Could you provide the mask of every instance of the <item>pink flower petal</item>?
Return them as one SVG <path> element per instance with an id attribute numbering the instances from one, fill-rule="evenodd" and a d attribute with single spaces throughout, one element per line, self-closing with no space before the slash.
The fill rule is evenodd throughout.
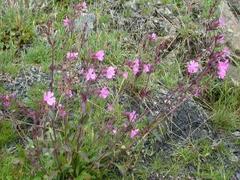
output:
<path id="1" fill-rule="evenodd" d="M 189 74 L 193 74 L 198 72 L 199 71 L 199 67 L 200 67 L 198 62 L 197 62 L 194 60 L 193 60 L 187 63 L 187 69 Z"/>
<path id="2" fill-rule="evenodd" d="M 132 131 L 131 129 L 130 136 L 132 138 L 133 138 L 139 134 L 139 129 L 133 129 Z"/>

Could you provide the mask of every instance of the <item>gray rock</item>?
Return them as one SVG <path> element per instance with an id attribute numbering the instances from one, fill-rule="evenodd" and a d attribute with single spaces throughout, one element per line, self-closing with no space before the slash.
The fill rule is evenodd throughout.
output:
<path id="1" fill-rule="evenodd" d="M 231 80 L 234 86 L 240 86 L 240 67 L 235 66 L 231 64 L 229 67 L 228 76 Z"/>
<path id="2" fill-rule="evenodd" d="M 158 90 L 153 95 L 151 100 L 145 103 L 146 107 L 150 109 L 149 118 L 150 120 L 155 118 L 159 113 L 164 114 L 168 113 L 175 105 L 176 109 L 171 115 L 168 115 L 168 119 L 165 122 L 165 128 L 167 128 L 167 132 L 170 136 L 183 139 L 192 138 L 196 139 L 208 136 L 209 132 L 208 126 L 207 126 L 206 122 L 208 118 L 206 111 L 197 103 L 191 98 L 183 102 L 174 95 L 167 91 L 162 90 Z M 179 107 L 179 103 L 182 103 L 180 106 Z M 172 96 L 170 100 L 169 96 Z"/>
<path id="3" fill-rule="evenodd" d="M 225 1 L 222 1 L 221 6 L 220 4 L 221 16 L 225 19 L 226 25 L 224 29 L 224 32 L 226 36 L 226 40 L 228 45 L 236 54 L 240 54 L 240 24 L 236 17 L 235 17 L 233 13 L 228 5 L 229 4 Z"/>
<path id="4" fill-rule="evenodd" d="M 41 69 L 36 67 L 32 67 L 28 69 L 23 69 L 19 72 L 18 76 L 10 81 L 4 83 L 4 87 L 11 92 L 15 94 L 16 94 L 17 97 L 26 97 L 27 90 L 32 86 L 39 82 L 47 84 L 48 83 L 50 83 L 50 76 L 47 74 L 41 71 Z"/>
<path id="5" fill-rule="evenodd" d="M 76 19 L 74 23 L 75 29 L 76 32 L 80 32 L 84 30 L 86 27 L 86 34 L 88 34 L 93 30 L 95 21 L 96 21 L 96 19 L 95 15 L 91 13 L 86 13 L 88 14 L 83 14 Z"/>
<path id="6" fill-rule="evenodd" d="M 232 178 L 232 180 L 240 180 L 240 169 L 239 169 Z"/>
<path id="7" fill-rule="evenodd" d="M 176 30 L 180 23 L 176 17 L 173 12 L 173 6 L 169 5 L 164 5 L 157 1 L 148 2 L 139 4 L 137 1 L 128 1 L 124 3 L 124 5 L 120 4 L 116 2 L 110 5 L 109 14 L 111 14 L 114 24 L 118 29 L 123 29 L 131 33 L 135 39 L 139 40 L 148 33 L 152 32 L 156 32 L 158 35 L 163 36 L 171 34 L 172 35 L 176 34 Z M 129 13 L 123 13 L 127 11 Z"/>
<path id="8" fill-rule="evenodd" d="M 240 1 L 238 0 L 227 0 L 228 3 L 233 12 L 236 16 L 240 18 Z"/>

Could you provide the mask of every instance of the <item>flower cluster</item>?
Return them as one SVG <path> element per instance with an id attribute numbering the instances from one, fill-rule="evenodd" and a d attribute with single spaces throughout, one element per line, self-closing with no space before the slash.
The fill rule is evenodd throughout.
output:
<path id="1" fill-rule="evenodd" d="M 218 78 L 223 79 L 225 78 L 229 68 L 229 64 L 230 50 L 226 47 L 220 51 L 214 52 L 215 51 L 212 52 L 209 59 L 211 61 L 206 65 L 209 66 L 211 68 L 216 69 Z M 200 70 L 200 63 L 196 60 L 192 60 L 187 63 L 187 70 L 190 75 L 198 73 Z M 220 19 L 213 20 L 209 25 L 209 29 L 207 30 L 216 30 L 225 26 L 225 21 L 223 18 L 219 18 Z M 218 46 L 224 44 L 225 40 L 225 38 L 223 34 L 219 34 L 214 37 L 214 45 Z"/>
<path id="2" fill-rule="evenodd" d="M 154 70 L 152 64 L 148 63 L 146 63 L 146 64 L 141 61 L 141 60 L 137 58 L 138 59 L 136 59 L 132 61 L 128 61 L 127 64 L 130 68 L 135 76 L 139 76 L 143 73 L 149 74 L 153 72 Z"/>

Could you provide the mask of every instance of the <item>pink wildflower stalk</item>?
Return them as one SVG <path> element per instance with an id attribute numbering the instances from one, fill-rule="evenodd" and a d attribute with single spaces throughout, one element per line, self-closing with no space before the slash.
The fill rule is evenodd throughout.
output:
<path id="1" fill-rule="evenodd" d="M 102 62 L 104 60 L 105 52 L 103 50 L 99 50 L 101 51 L 98 51 L 92 55 L 92 59 L 97 60 Z"/>
<path id="2" fill-rule="evenodd" d="M 140 61 L 141 60 L 137 59 L 133 62 L 132 70 L 134 75 L 137 75 L 139 73 L 140 69 Z"/>
<path id="3" fill-rule="evenodd" d="M 220 19 L 213 20 L 210 24 L 210 29 L 213 30 L 211 29 L 223 28 L 225 25 L 225 19 L 222 17 L 218 18 Z"/>
<path id="4" fill-rule="evenodd" d="M 54 93 L 50 91 L 48 91 L 44 93 L 44 97 L 43 98 L 46 103 L 50 106 L 54 106 L 56 103 L 56 98 L 54 97 Z"/>
<path id="5" fill-rule="evenodd" d="M 81 2 L 83 3 L 80 3 L 76 5 L 75 4 L 75 9 L 78 11 L 86 11 L 87 9 L 87 3 L 85 2 Z"/>
<path id="6" fill-rule="evenodd" d="M 187 70 L 189 74 L 194 74 L 198 72 L 199 70 L 199 63 L 197 61 L 193 60 L 187 63 Z"/>
<path id="7" fill-rule="evenodd" d="M 132 129 L 130 133 L 130 137 L 133 139 L 135 137 L 139 134 L 139 129 Z"/>
<path id="8" fill-rule="evenodd" d="M 97 76 L 95 72 L 95 69 L 93 68 L 89 68 L 85 74 L 85 77 L 86 81 L 90 81 L 90 80 L 94 81 L 95 80 Z"/>
<path id="9" fill-rule="evenodd" d="M 116 74 L 116 68 L 112 66 L 111 66 L 107 68 L 105 73 L 105 77 L 108 79 L 113 79 Z"/>
<path id="10" fill-rule="evenodd" d="M 108 88 L 107 87 L 103 87 L 103 88 L 99 90 L 99 97 L 103 99 L 105 99 L 109 96 L 110 92 Z"/>
<path id="11" fill-rule="evenodd" d="M 137 119 L 138 113 L 137 115 L 136 111 L 131 111 L 133 112 L 127 112 L 125 113 L 127 117 L 130 122 L 134 123 Z"/>
<path id="12" fill-rule="evenodd" d="M 142 63 L 140 59 L 136 59 L 133 61 L 128 61 L 127 64 L 131 69 L 133 73 L 135 76 L 139 76 L 142 72 Z"/>
<path id="13" fill-rule="evenodd" d="M 143 72 L 146 73 L 151 73 L 153 69 L 152 65 L 150 64 L 144 64 L 143 67 Z"/>
<path id="14" fill-rule="evenodd" d="M 223 61 L 219 61 L 217 65 L 217 69 L 218 71 L 217 72 L 218 76 L 220 79 L 224 79 L 226 75 L 229 68 L 229 61 L 227 60 Z"/>

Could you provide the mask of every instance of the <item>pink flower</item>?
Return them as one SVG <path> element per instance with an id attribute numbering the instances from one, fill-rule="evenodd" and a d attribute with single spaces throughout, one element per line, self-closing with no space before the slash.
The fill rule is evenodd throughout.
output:
<path id="1" fill-rule="evenodd" d="M 99 96 L 100 98 L 105 99 L 109 96 L 110 92 L 108 88 L 107 87 L 103 87 L 99 92 Z"/>
<path id="2" fill-rule="evenodd" d="M 139 129 L 133 129 L 132 131 L 131 129 L 130 136 L 132 138 L 133 138 L 139 134 Z"/>
<path id="3" fill-rule="evenodd" d="M 94 60 L 103 61 L 104 59 L 105 54 L 103 50 L 99 50 L 101 51 L 98 51 L 92 55 L 92 57 Z"/>
<path id="4" fill-rule="evenodd" d="M 199 63 L 194 60 L 191 61 L 187 63 L 187 67 L 188 73 L 193 74 L 198 72 L 199 68 Z"/>
<path id="5" fill-rule="evenodd" d="M 138 59 L 136 59 L 133 64 L 132 70 L 133 70 L 134 75 L 137 75 L 138 71 L 139 73 L 140 67 L 140 60 Z"/>
<path id="6" fill-rule="evenodd" d="M 217 69 L 218 69 L 217 73 L 219 78 L 222 79 L 224 79 L 227 73 L 229 66 L 229 61 L 227 60 L 223 61 L 219 61 L 217 65 Z"/>
<path id="7" fill-rule="evenodd" d="M 56 103 L 56 98 L 54 97 L 54 93 L 50 91 L 48 91 L 44 93 L 44 98 L 43 98 L 46 103 L 50 106 L 54 106 Z"/>
<path id="8" fill-rule="evenodd" d="M 218 18 L 220 19 L 214 20 L 210 23 L 210 29 L 223 28 L 225 25 L 225 19 L 222 17 Z"/>
<path id="9" fill-rule="evenodd" d="M 76 10 L 81 11 L 86 11 L 87 10 L 87 6 L 86 2 L 82 2 L 82 3 L 77 4 L 75 7 Z"/>
<path id="10" fill-rule="evenodd" d="M 224 27 L 226 25 L 225 20 L 223 17 L 220 17 L 217 22 L 217 26 L 220 28 Z"/>
<path id="11" fill-rule="evenodd" d="M 107 68 L 106 71 L 105 75 L 107 79 L 111 79 L 115 76 L 116 72 L 116 68 L 112 66 L 111 66 Z"/>
<path id="12" fill-rule="evenodd" d="M 152 33 L 148 35 L 148 39 L 151 41 L 155 41 L 157 39 L 157 35 L 154 33 Z"/>
<path id="13" fill-rule="evenodd" d="M 128 77 L 128 72 L 123 72 L 122 75 L 124 79 L 127 79 Z"/>
<path id="14" fill-rule="evenodd" d="M 216 43 L 219 44 L 224 44 L 225 40 L 225 38 L 223 34 L 216 36 L 215 39 Z"/>
<path id="15" fill-rule="evenodd" d="M 86 2 L 82 2 L 82 9 L 87 9 L 87 5 Z"/>
<path id="16" fill-rule="evenodd" d="M 65 27 L 70 27 L 72 23 L 72 21 L 68 18 L 66 17 L 63 21 L 64 28 Z"/>
<path id="17" fill-rule="evenodd" d="M 132 62 L 130 62 L 130 67 L 132 70 L 134 75 L 139 75 L 141 72 L 141 64 L 142 64 L 140 60 L 138 59 L 136 59 Z"/>
<path id="18" fill-rule="evenodd" d="M 152 65 L 150 64 L 144 64 L 143 67 L 143 72 L 146 73 L 151 73 L 152 71 Z"/>
<path id="19" fill-rule="evenodd" d="M 126 114 L 129 121 L 133 123 L 134 122 L 137 120 L 138 113 L 137 115 L 136 111 L 131 111 L 133 112 L 128 112 L 124 113 Z"/>
<path id="20" fill-rule="evenodd" d="M 70 60 L 76 60 L 78 56 L 78 52 L 68 52 L 67 55 L 67 59 Z"/>
<path id="21" fill-rule="evenodd" d="M 95 69 L 93 68 L 89 68 L 86 73 L 85 75 L 86 81 L 93 80 L 95 80 L 97 76 L 95 72 Z"/>
<path id="22" fill-rule="evenodd" d="M 142 70 L 142 63 L 140 59 L 136 59 L 133 61 L 128 61 L 127 64 L 131 69 L 134 75 L 137 76 L 141 74 Z"/>

